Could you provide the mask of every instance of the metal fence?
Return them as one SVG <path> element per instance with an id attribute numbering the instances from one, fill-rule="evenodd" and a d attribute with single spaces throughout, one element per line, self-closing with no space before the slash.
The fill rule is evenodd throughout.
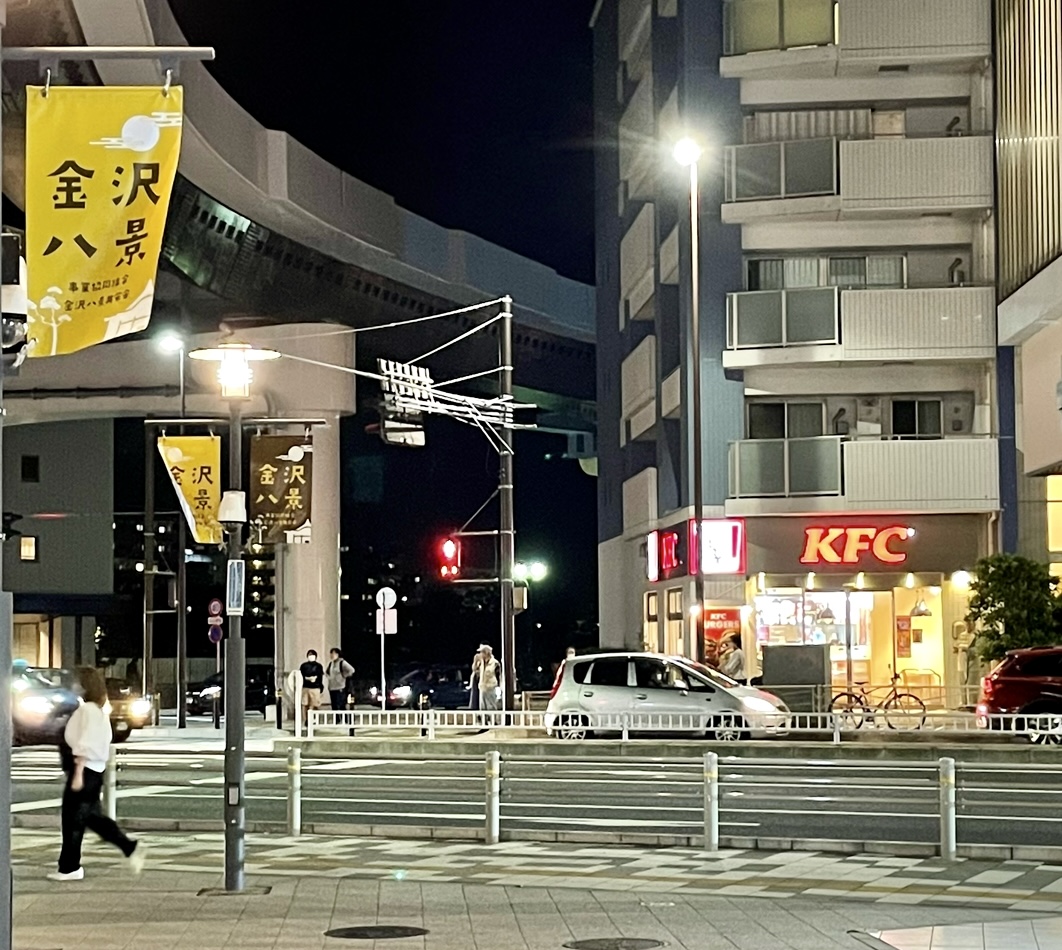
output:
<path id="1" fill-rule="evenodd" d="M 710 751 L 698 757 L 535 758 L 489 751 L 480 756 L 367 758 L 314 756 L 295 746 L 283 756 L 249 756 L 246 788 L 248 819 L 252 826 L 289 833 L 408 835 L 413 827 L 437 836 L 477 839 L 496 844 L 503 836 L 680 844 L 716 849 L 723 846 L 777 848 L 782 839 L 799 840 L 828 849 L 837 842 L 919 844 L 952 861 L 961 846 L 1061 845 L 1062 765 L 958 763 L 950 756 L 934 761 L 838 761 L 729 757 Z M 105 808 L 110 815 L 133 820 L 143 817 L 147 802 L 164 803 L 171 820 L 221 824 L 221 755 L 200 753 L 160 754 L 124 748 L 114 750 L 105 790 Z M 190 784 L 185 776 L 192 767 L 202 776 Z"/>
<path id="2" fill-rule="evenodd" d="M 939 709 L 900 698 L 872 701 L 824 712 L 763 711 L 759 710 L 677 713 L 636 712 L 599 714 L 574 711 L 553 716 L 539 711 L 403 710 L 392 711 L 310 710 L 307 731 L 310 739 L 371 734 L 415 736 L 431 740 L 485 732 L 577 740 L 609 735 L 625 741 L 642 736 L 671 735 L 709 736 L 722 741 L 795 737 L 837 743 L 870 733 L 889 738 L 931 733 L 934 737 L 971 736 L 1004 740 L 1020 737 L 1042 744 L 1062 744 L 1062 714 L 1054 713 L 981 716 L 974 712 Z"/>

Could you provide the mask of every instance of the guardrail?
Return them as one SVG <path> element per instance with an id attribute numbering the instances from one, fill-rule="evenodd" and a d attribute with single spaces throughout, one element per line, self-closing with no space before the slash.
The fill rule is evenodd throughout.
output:
<path id="1" fill-rule="evenodd" d="M 359 734 L 365 730 L 409 734 L 432 740 L 457 734 L 482 732 L 533 733 L 580 741 L 602 735 L 618 736 L 623 742 L 642 735 L 679 734 L 706 735 L 721 741 L 737 741 L 742 739 L 805 736 L 837 744 L 853 736 L 874 731 L 888 735 L 931 733 L 936 736 L 1024 737 L 1039 744 L 1062 744 L 1062 714 L 1053 712 L 982 716 L 974 712 L 933 710 L 902 695 L 892 700 L 837 708 L 830 712 L 807 713 L 776 710 L 709 710 L 687 713 L 623 713 L 597 714 L 573 711 L 552 716 L 542 712 L 446 710 L 400 711 L 346 711 L 314 710 L 309 713 L 308 738 Z"/>
<path id="2" fill-rule="evenodd" d="M 948 860 L 992 846 L 1034 849 L 1056 841 L 1062 795 L 1062 765 L 961 764 L 948 756 L 933 762 L 866 762 L 728 757 L 711 750 L 696 758 L 614 757 L 593 761 L 504 755 L 493 750 L 481 756 L 376 758 L 316 756 L 294 747 L 282 756 L 249 756 L 246 794 L 251 827 L 289 833 L 410 835 L 410 828 L 428 829 L 424 836 L 479 839 L 489 844 L 518 837 L 688 845 L 714 850 L 724 846 L 777 848 L 781 839 L 824 850 L 867 843 L 921 845 Z M 117 779 L 107 796 L 109 814 L 121 804 L 122 819 L 137 821 L 138 801 L 167 802 L 191 811 L 190 827 L 221 821 L 220 754 L 159 753 L 123 748 L 114 752 L 112 770 Z M 186 775 L 191 767 L 201 776 L 190 786 Z M 172 786 L 173 798 L 156 791 Z"/>

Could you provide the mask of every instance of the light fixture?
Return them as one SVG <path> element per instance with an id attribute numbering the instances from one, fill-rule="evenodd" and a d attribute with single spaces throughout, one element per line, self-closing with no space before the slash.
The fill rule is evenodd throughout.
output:
<path id="1" fill-rule="evenodd" d="M 865 572 L 859 572 L 856 577 L 855 584 L 856 589 L 863 590 L 865 586 Z"/>
<path id="2" fill-rule="evenodd" d="M 952 573 L 950 580 L 953 587 L 960 590 L 964 590 L 968 589 L 972 578 L 970 573 L 964 570 L 960 570 Z"/>
<path id="3" fill-rule="evenodd" d="M 907 527 L 906 532 L 907 539 L 913 539 L 916 535 L 916 529 L 912 527 Z"/>
<path id="4" fill-rule="evenodd" d="M 765 592 L 766 588 L 765 577 L 765 573 L 761 571 L 757 575 L 757 588 L 760 593 Z"/>
<path id="5" fill-rule="evenodd" d="M 808 572 L 806 577 L 806 581 L 805 586 L 807 590 L 815 590 L 815 572 Z"/>
<path id="6" fill-rule="evenodd" d="M 699 604 L 695 603 L 689 607 L 689 616 L 695 618 L 699 616 L 701 612 L 701 608 Z"/>
<path id="7" fill-rule="evenodd" d="M 827 605 L 820 610 L 817 616 L 818 623 L 834 623 L 836 619 L 835 615 L 831 608 Z"/>
<path id="8" fill-rule="evenodd" d="M 275 350 L 256 347 L 248 343 L 236 342 L 226 342 L 210 348 L 198 348 L 189 352 L 188 356 L 193 359 L 218 363 L 218 379 L 221 385 L 222 397 L 228 399 L 247 398 L 253 374 L 250 364 L 257 361 L 267 361 L 279 358 L 282 354 Z"/>
<path id="9" fill-rule="evenodd" d="M 924 599 L 920 598 L 911 611 L 910 616 L 915 617 L 924 618 L 932 616 L 932 612 L 928 607 Z"/>
<path id="10" fill-rule="evenodd" d="M 909 572 L 906 576 L 904 583 L 905 587 L 909 589 L 913 589 L 915 585 L 915 578 L 913 574 Z"/>
<path id="11" fill-rule="evenodd" d="M 165 353 L 175 353 L 181 351 L 185 348 L 185 342 L 183 338 L 174 332 L 166 332 L 156 339 L 156 344 L 161 351 Z"/>
<path id="12" fill-rule="evenodd" d="M 541 581 L 547 576 L 548 570 L 546 565 L 540 561 L 535 561 L 530 564 L 529 569 L 529 575 L 531 580 L 536 582 Z"/>
<path id="13" fill-rule="evenodd" d="M 698 162 L 702 154 L 702 150 L 700 146 L 693 138 L 688 137 L 684 137 L 676 142 L 673 148 L 673 157 L 681 166 L 688 167 Z"/>

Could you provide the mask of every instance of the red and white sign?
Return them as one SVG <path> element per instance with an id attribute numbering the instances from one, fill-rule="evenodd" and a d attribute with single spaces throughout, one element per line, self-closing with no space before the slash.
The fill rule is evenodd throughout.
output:
<path id="1" fill-rule="evenodd" d="M 701 545 L 696 544 L 696 521 L 689 521 L 690 574 L 695 576 L 699 572 L 708 575 L 744 575 L 746 571 L 746 544 L 745 523 L 743 519 L 707 519 L 701 522 Z"/>
<path id="2" fill-rule="evenodd" d="M 741 631 L 741 607 L 707 607 L 705 613 L 705 636 L 718 641 L 726 633 L 732 631 Z"/>
<path id="3" fill-rule="evenodd" d="M 886 527 L 858 526 L 806 527 L 804 533 L 804 546 L 800 561 L 804 565 L 831 564 L 857 565 L 868 559 L 882 565 L 896 565 L 904 563 L 907 559 L 906 543 L 915 535 L 914 529 L 903 525 L 894 525 Z"/>

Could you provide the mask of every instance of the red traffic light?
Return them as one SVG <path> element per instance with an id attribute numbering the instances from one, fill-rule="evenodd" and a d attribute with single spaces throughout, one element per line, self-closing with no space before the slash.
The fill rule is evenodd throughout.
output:
<path id="1" fill-rule="evenodd" d="M 439 572 L 441 577 L 445 579 L 453 579 L 459 575 L 461 562 L 461 545 L 459 540 L 448 537 L 442 541 L 439 548 L 440 560 Z"/>

